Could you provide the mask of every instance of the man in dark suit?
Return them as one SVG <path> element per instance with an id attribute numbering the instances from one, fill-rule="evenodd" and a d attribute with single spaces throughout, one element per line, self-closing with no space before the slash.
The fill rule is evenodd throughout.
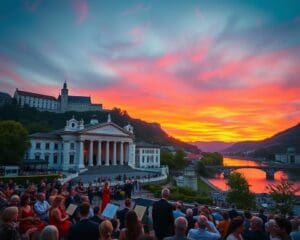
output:
<path id="1" fill-rule="evenodd" d="M 97 240 L 99 239 L 99 235 L 98 224 L 90 220 L 89 221 L 90 207 L 89 203 L 82 203 L 79 207 L 80 219 L 81 220 L 71 227 L 69 234 L 69 240 L 80 240 L 84 239 L 93 240 Z"/>
<path id="2" fill-rule="evenodd" d="M 131 207 L 131 199 L 127 198 L 125 201 L 125 208 L 124 208 L 121 210 L 117 212 L 117 218 L 118 218 L 120 222 L 120 227 L 118 228 L 122 229 L 125 228 L 125 216 L 130 209 Z"/>
<path id="3" fill-rule="evenodd" d="M 171 204 L 168 201 L 170 194 L 170 193 L 169 189 L 165 188 L 162 191 L 162 198 L 158 201 L 153 204 L 152 216 L 153 222 L 153 227 L 155 231 L 155 234 L 158 240 L 161 240 L 166 237 L 174 235 L 173 234 L 173 230 L 174 230 L 173 226 L 174 221 L 173 214 L 173 208 Z"/>
<path id="4" fill-rule="evenodd" d="M 99 226 L 103 220 L 103 218 L 102 220 L 100 216 L 101 214 L 100 209 L 97 205 L 96 207 L 94 207 L 93 211 L 94 215 L 91 217 L 90 218 L 91 221 L 96 222 Z"/>

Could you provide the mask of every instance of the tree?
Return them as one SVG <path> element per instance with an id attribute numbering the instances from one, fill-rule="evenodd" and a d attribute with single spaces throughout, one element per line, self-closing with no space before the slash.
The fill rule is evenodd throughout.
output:
<path id="1" fill-rule="evenodd" d="M 295 203 L 296 199 L 295 195 L 300 189 L 295 187 L 293 182 L 283 179 L 282 179 L 280 183 L 276 185 L 273 185 L 269 184 L 266 188 L 271 196 L 275 204 L 274 208 L 279 210 L 281 214 L 285 214 L 289 213 L 293 211 L 293 207 Z"/>
<path id="2" fill-rule="evenodd" d="M 161 150 L 160 155 L 161 161 L 161 165 L 166 165 L 171 169 L 175 168 L 174 167 L 174 159 L 173 159 L 174 157 L 172 153 L 168 151 L 164 150 Z"/>
<path id="3" fill-rule="evenodd" d="M 174 168 L 178 170 L 184 169 L 188 164 L 188 162 L 185 158 L 185 154 L 183 150 L 177 150 L 174 156 Z"/>
<path id="4" fill-rule="evenodd" d="M 208 175 L 207 168 L 206 170 L 205 166 L 202 161 L 198 161 L 197 164 L 196 171 L 198 175 L 206 177 Z"/>
<path id="5" fill-rule="evenodd" d="M 203 158 L 200 160 L 202 161 L 204 165 L 223 165 L 223 157 L 220 153 L 214 152 L 212 153 L 203 153 Z"/>
<path id="6" fill-rule="evenodd" d="M 250 191 L 250 186 L 247 181 L 246 179 L 241 173 L 237 172 L 232 172 L 229 176 L 227 184 L 230 188 L 230 189 L 227 194 L 227 200 L 229 203 L 233 203 L 239 208 L 243 209 L 254 208 L 255 206 L 255 195 L 251 192 Z"/>
<path id="7" fill-rule="evenodd" d="M 13 121 L 0 121 L 0 165 L 19 165 L 24 156 L 27 149 L 30 145 L 28 133 L 26 129 L 20 123 Z"/>

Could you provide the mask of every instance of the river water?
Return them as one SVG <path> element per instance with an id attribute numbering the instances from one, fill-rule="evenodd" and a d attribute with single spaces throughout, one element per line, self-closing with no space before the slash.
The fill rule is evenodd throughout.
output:
<path id="1" fill-rule="evenodd" d="M 245 177 L 250 185 L 251 191 L 255 193 L 267 193 L 266 187 L 270 184 L 274 185 L 279 183 L 282 178 L 291 180 L 291 181 L 295 182 L 295 186 L 300 187 L 300 172 L 299 174 L 287 172 L 279 171 L 275 173 L 274 180 L 266 180 L 266 175 L 264 171 L 257 169 L 248 168 L 244 169 L 239 169 L 234 171 L 242 173 Z M 257 166 L 261 163 L 255 161 L 242 159 L 232 158 L 225 157 L 223 163 L 224 165 L 229 166 L 242 166 L 240 165 L 249 166 Z M 228 190 L 228 186 L 226 184 L 226 179 L 224 179 L 223 175 L 216 174 L 215 178 L 208 179 L 210 183 L 222 190 Z M 300 192 L 298 192 L 297 195 L 300 196 Z"/>

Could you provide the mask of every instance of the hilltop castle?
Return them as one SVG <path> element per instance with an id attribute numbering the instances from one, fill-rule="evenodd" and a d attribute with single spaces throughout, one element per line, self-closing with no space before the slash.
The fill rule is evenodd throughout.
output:
<path id="1" fill-rule="evenodd" d="M 61 112 L 61 113 L 69 111 L 77 111 L 81 112 L 90 111 L 102 111 L 102 104 L 91 104 L 91 98 L 86 96 L 69 96 L 68 92 L 67 83 L 65 82 L 62 89 L 60 94 L 57 99 L 52 96 L 29 92 L 23 91 L 16 89 L 14 94 L 14 98 L 20 106 L 28 105 L 28 106 L 36 108 L 41 111 Z"/>

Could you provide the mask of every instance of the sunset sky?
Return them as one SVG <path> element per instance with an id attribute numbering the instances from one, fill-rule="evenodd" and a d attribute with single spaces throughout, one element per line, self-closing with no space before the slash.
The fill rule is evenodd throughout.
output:
<path id="1" fill-rule="evenodd" d="M 213 140 L 234 141 L 263 139 L 300 122 L 300 0 L 219 1 L 165 0 L 154 1 L 92 0 L 0 0 L 0 90 L 12 95 L 16 89 L 57 96 L 66 78 L 70 95 L 90 95 L 94 103 L 102 103 L 105 108 L 118 107 L 126 111 L 133 117 L 152 122 L 158 122 L 168 134 L 186 141 L 208 141 Z"/>

